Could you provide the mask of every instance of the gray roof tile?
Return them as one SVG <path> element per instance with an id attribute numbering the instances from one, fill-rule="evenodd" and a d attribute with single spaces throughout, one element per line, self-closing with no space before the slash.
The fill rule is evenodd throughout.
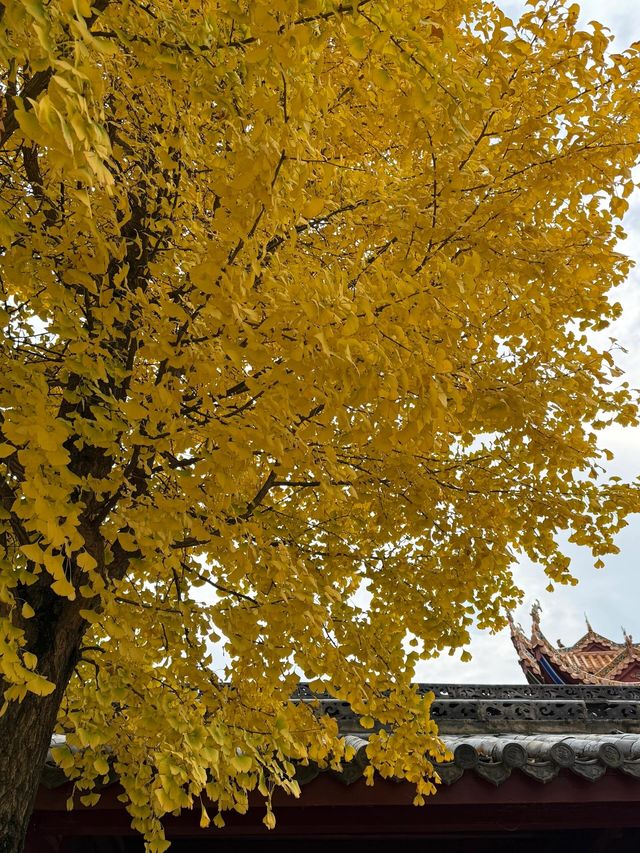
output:
<path id="1" fill-rule="evenodd" d="M 437 772 L 445 785 L 455 784 L 465 773 L 474 773 L 492 784 L 501 785 L 514 773 L 522 773 L 542 783 L 552 782 L 562 771 L 596 782 L 608 773 L 626 774 L 632 781 L 640 780 L 640 691 L 637 687 L 627 688 L 533 685 L 497 686 L 483 685 L 421 685 L 421 691 L 432 690 L 437 698 L 431 710 L 439 725 L 442 739 L 454 759 L 438 765 Z M 366 751 L 369 733 L 363 729 L 347 703 L 311 693 L 305 685 L 301 685 L 295 701 L 320 700 L 318 713 L 326 713 L 336 718 L 347 742 L 355 749 L 355 757 L 338 772 L 330 771 L 347 785 L 361 779 L 368 762 Z M 43 785 L 53 787 L 65 781 L 64 774 L 54 765 L 50 754 L 43 775 Z M 295 771 L 300 784 L 310 783 L 321 771 L 315 765 L 301 766 Z"/>

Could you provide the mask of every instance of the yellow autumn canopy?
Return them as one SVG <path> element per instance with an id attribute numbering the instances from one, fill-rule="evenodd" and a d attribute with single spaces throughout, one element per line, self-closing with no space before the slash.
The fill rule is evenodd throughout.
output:
<path id="1" fill-rule="evenodd" d="M 418 657 L 464 646 L 471 623 L 500 628 L 503 609 L 518 600 L 510 569 L 518 552 L 541 564 L 553 582 L 571 579 L 557 539 L 562 530 L 600 558 L 638 500 L 630 486 L 600 481 L 597 431 L 611 422 L 635 423 L 636 406 L 609 353 L 596 350 L 588 331 L 603 329 L 620 312 L 609 292 L 626 277 L 631 263 L 616 250 L 639 150 L 638 50 L 607 56 L 609 34 L 596 24 L 579 31 L 576 5 L 542 1 L 514 25 L 491 3 L 472 0 L 95 0 L 4 0 L 0 28 L 3 117 L 0 164 L 1 443 L 0 672 L 5 690 L 0 736 L 20 736 L 21 707 L 51 708 L 68 740 L 56 757 L 86 792 L 115 765 L 134 821 L 154 852 L 165 849 L 159 818 L 205 794 L 222 809 L 246 810 L 248 791 L 257 787 L 269 803 L 274 785 L 298 794 L 292 761 L 338 763 L 346 753 L 334 724 L 287 700 L 301 674 L 391 730 L 370 740 L 372 768 L 416 782 L 418 802 L 432 789 L 430 756 L 441 754 L 425 700 L 409 686 Z M 224 673 L 212 663 L 212 647 L 222 641 L 228 665 Z"/>

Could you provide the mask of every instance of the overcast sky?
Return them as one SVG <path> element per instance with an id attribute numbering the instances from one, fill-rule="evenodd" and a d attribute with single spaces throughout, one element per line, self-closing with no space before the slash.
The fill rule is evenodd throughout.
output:
<path id="1" fill-rule="evenodd" d="M 640 581 L 638 562 L 640 554 L 640 517 L 635 515 L 618 539 L 619 555 L 604 558 L 605 568 L 595 571 L 590 553 L 574 547 L 568 548 L 574 574 L 580 579 L 577 587 L 557 589 L 551 594 L 545 591 L 547 581 L 541 570 L 529 564 L 518 565 L 515 573 L 518 584 L 525 592 L 525 599 L 515 616 L 528 631 L 530 624 L 529 610 L 537 598 L 542 606 L 542 629 L 549 640 L 555 642 L 558 638 L 568 644 L 577 640 L 585 631 L 585 611 L 595 630 L 615 640 L 622 641 L 621 625 L 640 641 Z M 524 680 L 507 629 L 496 636 L 476 631 L 471 647 L 472 661 L 463 664 L 457 655 L 422 664 L 417 673 L 418 680 L 435 683 L 441 681 L 476 683 L 518 683 Z M 619 359 L 633 387 L 640 387 L 640 270 L 636 269 L 623 287 L 617 290 L 616 297 L 624 306 L 623 317 L 607 333 L 616 337 L 628 352 Z M 621 50 L 640 38 L 640 3 L 635 0 L 584 0 L 580 2 L 582 23 L 596 19 L 608 27 L 615 36 L 614 50 Z M 615 454 L 610 472 L 632 480 L 640 473 L 640 430 L 608 430 L 603 441 Z M 640 194 L 637 190 L 624 223 L 629 236 L 622 246 L 624 252 L 640 262 Z M 526 6 L 524 0 L 501 0 L 498 4 L 515 20 Z"/>

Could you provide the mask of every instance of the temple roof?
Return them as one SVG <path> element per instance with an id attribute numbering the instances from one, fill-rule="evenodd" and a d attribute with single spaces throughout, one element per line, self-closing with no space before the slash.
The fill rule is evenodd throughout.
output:
<path id="1" fill-rule="evenodd" d="M 451 785 L 461 779 L 465 772 L 472 773 L 495 785 L 503 784 L 516 772 L 542 783 L 551 782 L 564 771 L 595 783 L 610 772 L 640 780 L 640 686 L 530 685 L 436 685 L 419 685 L 420 692 L 435 694 L 430 713 L 438 725 L 440 736 L 451 753 L 451 759 L 436 766 L 438 774 L 445 785 Z M 349 738 L 356 751 L 356 758 L 336 775 L 348 784 L 360 777 L 367 762 L 366 751 L 368 733 L 347 703 L 336 700 L 329 696 L 316 694 L 302 685 L 298 693 L 299 699 L 319 702 L 319 712 L 335 718 L 341 732 Z"/>
<path id="2" fill-rule="evenodd" d="M 574 685 L 440 685 L 419 685 L 419 692 L 435 694 L 431 715 L 437 721 L 440 735 L 450 754 L 449 759 L 437 765 L 437 773 L 446 787 L 456 783 L 467 773 L 476 775 L 495 785 L 501 785 L 519 774 L 540 783 L 547 783 L 566 773 L 594 782 L 609 776 L 626 777 L 633 785 L 640 781 L 640 686 L 615 687 Z M 313 702 L 319 714 L 335 718 L 341 733 L 355 750 L 355 758 L 338 769 L 323 771 L 313 763 L 296 767 L 296 777 L 300 784 L 308 784 L 325 772 L 349 786 L 360 780 L 369 761 L 366 749 L 371 730 L 362 727 L 360 715 L 354 713 L 348 703 L 311 691 L 307 685 L 301 685 L 293 701 Z M 49 754 L 42 780 L 44 787 L 53 788 L 66 784 L 65 776 Z M 117 781 L 113 770 L 108 783 Z"/>
<path id="3" fill-rule="evenodd" d="M 628 684 L 640 684 L 640 644 L 634 643 L 632 637 L 623 630 L 624 641 L 619 644 L 594 631 L 586 618 L 587 632 L 576 642 L 568 647 L 559 640 L 553 645 L 542 632 L 540 625 L 540 607 L 537 601 L 531 611 L 532 625 L 531 636 L 527 637 L 522 627 L 510 618 L 511 638 L 518 655 L 521 666 L 529 683 L 581 684 L 600 684 L 605 685 Z"/>

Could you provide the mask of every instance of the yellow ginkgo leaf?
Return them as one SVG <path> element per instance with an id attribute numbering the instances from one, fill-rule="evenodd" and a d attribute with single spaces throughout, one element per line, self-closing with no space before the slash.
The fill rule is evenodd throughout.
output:
<path id="1" fill-rule="evenodd" d="M 326 206 L 326 201 L 322 198 L 317 197 L 308 200 L 302 210 L 302 214 L 305 218 L 310 219 L 318 217 L 325 208 Z"/>

